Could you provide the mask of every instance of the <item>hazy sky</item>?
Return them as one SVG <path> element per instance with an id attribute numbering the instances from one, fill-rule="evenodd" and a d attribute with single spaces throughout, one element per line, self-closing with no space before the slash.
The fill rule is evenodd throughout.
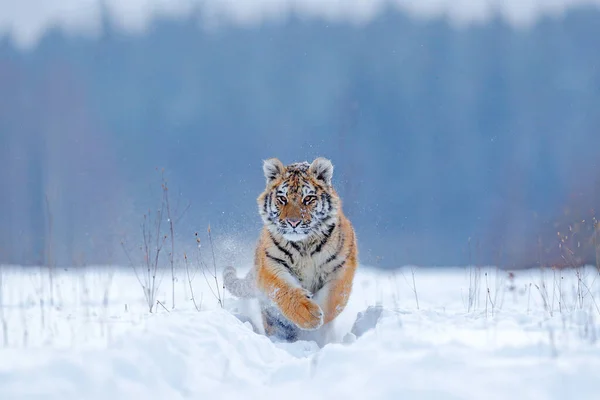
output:
<path id="1" fill-rule="evenodd" d="M 485 20 L 495 11 L 503 15 L 514 24 L 527 25 L 543 14 L 561 14 L 567 7 L 579 4 L 592 4 L 600 7 L 600 0 L 0 0 L 0 36 L 9 32 L 16 43 L 23 47 L 29 47 L 34 45 L 47 28 L 57 24 L 68 32 L 80 34 L 96 34 L 99 30 L 99 17 L 102 3 L 106 4 L 106 10 L 117 19 L 123 28 L 132 32 L 141 32 L 156 14 L 184 15 L 194 8 L 199 7 L 205 20 L 214 24 L 231 21 L 238 23 L 255 23 L 267 18 L 272 18 L 284 15 L 291 10 L 298 10 L 305 13 L 331 19 L 348 19 L 359 23 L 367 21 L 375 15 L 383 4 L 390 3 L 415 15 L 424 17 L 446 15 L 455 23 L 461 24 Z"/>

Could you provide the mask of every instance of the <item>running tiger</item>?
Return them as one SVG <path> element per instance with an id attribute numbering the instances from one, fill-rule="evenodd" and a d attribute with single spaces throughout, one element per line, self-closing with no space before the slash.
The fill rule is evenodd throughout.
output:
<path id="1" fill-rule="evenodd" d="M 342 211 L 341 200 L 332 186 L 333 164 L 326 158 L 317 158 L 312 163 L 302 162 L 284 166 L 277 158 L 264 161 L 263 169 L 266 180 L 266 189 L 257 199 L 260 215 L 264 223 L 261 235 L 256 248 L 254 265 L 245 278 L 237 278 L 234 267 L 227 267 L 223 275 L 224 285 L 234 296 L 242 298 L 257 297 L 261 307 L 263 326 L 267 335 L 290 341 L 297 340 L 302 331 L 311 331 L 324 327 L 338 316 L 344 309 L 348 301 L 358 261 L 358 256 L 355 233 L 351 224 Z"/>

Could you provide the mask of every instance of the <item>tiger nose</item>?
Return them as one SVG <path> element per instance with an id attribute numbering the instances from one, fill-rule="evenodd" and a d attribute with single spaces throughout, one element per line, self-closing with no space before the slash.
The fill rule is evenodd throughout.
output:
<path id="1" fill-rule="evenodd" d="M 291 227 L 295 228 L 301 223 L 301 219 L 297 218 L 287 218 L 287 222 Z"/>

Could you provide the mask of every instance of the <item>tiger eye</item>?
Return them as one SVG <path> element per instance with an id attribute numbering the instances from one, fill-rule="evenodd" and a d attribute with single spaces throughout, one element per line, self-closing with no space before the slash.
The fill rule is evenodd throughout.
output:
<path id="1" fill-rule="evenodd" d="M 310 195 L 308 196 L 306 196 L 303 200 L 303 204 L 305 205 L 309 205 L 315 201 L 316 200 L 316 196 Z"/>

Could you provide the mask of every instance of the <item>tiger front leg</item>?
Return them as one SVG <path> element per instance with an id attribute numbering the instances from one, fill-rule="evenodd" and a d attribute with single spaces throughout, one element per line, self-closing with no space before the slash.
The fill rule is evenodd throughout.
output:
<path id="1" fill-rule="evenodd" d="M 276 266 L 264 265 L 258 272 L 257 283 L 260 289 L 265 295 L 278 309 L 282 315 L 301 329 L 306 330 L 311 330 L 318 329 L 323 323 L 323 311 L 319 305 L 312 300 L 312 294 L 300 286 L 294 277 L 285 270 Z"/>
<path id="2" fill-rule="evenodd" d="M 270 337 L 273 337 L 290 342 L 296 341 L 298 339 L 301 329 L 296 325 L 281 314 L 280 310 L 276 306 L 269 302 L 261 305 L 262 318 L 265 334 Z"/>
<path id="3" fill-rule="evenodd" d="M 320 290 L 315 295 L 315 299 L 321 306 L 324 311 L 324 325 L 335 319 L 345 308 L 348 302 L 352 289 L 354 276 L 356 269 L 356 263 L 351 260 L 344 264 L 331 280 Z"/>

